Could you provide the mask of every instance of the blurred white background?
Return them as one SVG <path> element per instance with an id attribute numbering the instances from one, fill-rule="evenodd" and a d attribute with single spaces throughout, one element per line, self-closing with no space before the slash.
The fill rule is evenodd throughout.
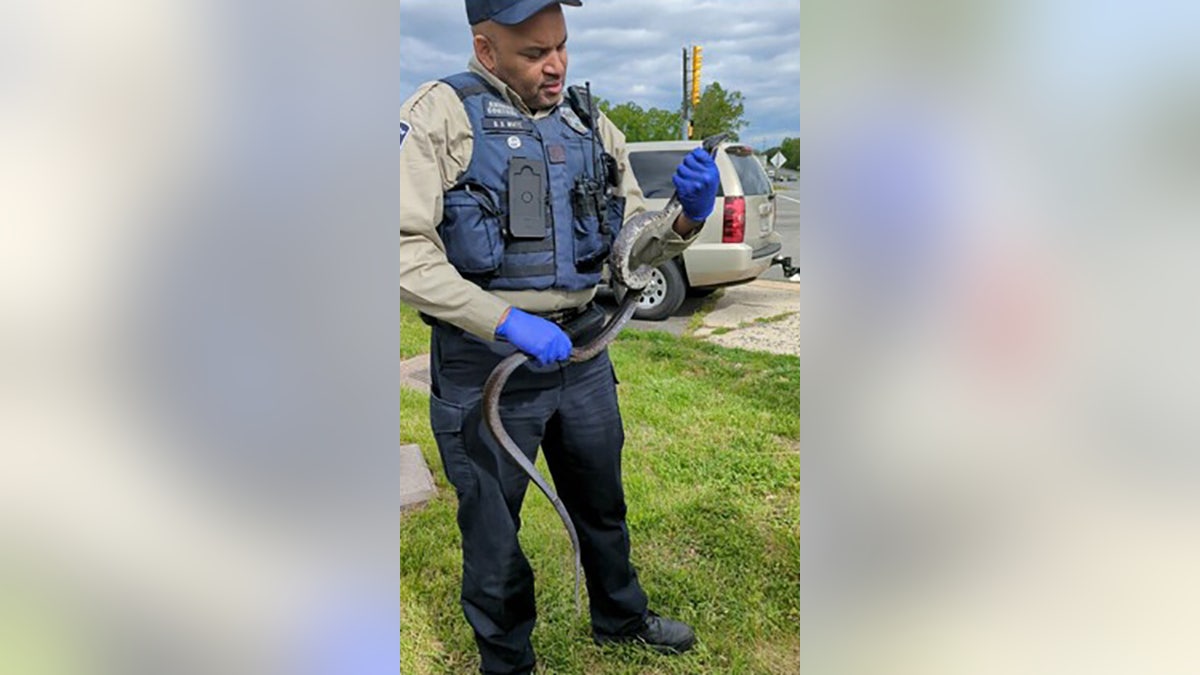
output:
<path id="1" fill-rule="evenodd" d="M 246 3 L 137 0 L 99 4 L 20 0 L 0 5 L 0 341 L 0 673 L 301 673 L 395 672 L 398 668 L 398 355 L 395 143 L 397 6 L 375 3 Z"/>
<path id="2" fill-rule="evenodd" d="M 1195 253 L 1200 219 L 1200 7 L 1186 3 L 982 2 L 824 2 L 804 0 L 804 324 L 802 546 L 803 663 L 818 673 L 1192 673 L 1200 670 L 1192 629 L 1200 619 L 1200 587 L 1192 576 L 1200 564 L 1200 428 L 1190 407 L 1200 393 Z"/>

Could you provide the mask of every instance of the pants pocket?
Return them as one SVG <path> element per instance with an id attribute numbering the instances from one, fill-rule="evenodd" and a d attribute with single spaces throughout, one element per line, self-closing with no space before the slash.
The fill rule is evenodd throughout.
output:
<path id="1" fill-rule="evenodd" d="M 435 395 L 430 395 L 430 414 L 431 428 L 438 446 L 446 478 L 454 486 L 459 497 L 473 488 L 477 480 L 472 464 L 468 455 L 464 431 L 471 408 L 441 398 Z"/>

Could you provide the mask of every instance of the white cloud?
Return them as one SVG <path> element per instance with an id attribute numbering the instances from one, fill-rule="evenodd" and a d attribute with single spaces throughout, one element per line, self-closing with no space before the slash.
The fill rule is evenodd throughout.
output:
<path id="1" fill-rule="evenodd" d="M 745 98 L 745 118 L 750 125 L 741 132 L 742 140 L 759 145 L 773 144 L 785 136 L 799 136 L 800 3 L 793 0 L 746 0 L 739 3 L 706 1 L 652 0 L 636 3 L 614 0 L 586 0 L 583 7 L 566 7 L 570 61 L 568 78 L 571 83 L 590 81 L 596 94 L 615 102 L 632 100 L 642 106 L 677 110 L 682 96 L 681 48 L 695 44 L 703 47 L 702 85 L 718 81 L 725 89 L 740 91 Z M 463 2 L 442 0 L 401 0 L 401 97 L 406 98 L 421 83 L 463 70 L 471 52 Z"/>

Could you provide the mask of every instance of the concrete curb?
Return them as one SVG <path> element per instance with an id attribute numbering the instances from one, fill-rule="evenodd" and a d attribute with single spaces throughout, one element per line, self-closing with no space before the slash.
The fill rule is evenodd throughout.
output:
<path id="1" fill-rule="evenodd" d="M 795 293 L 799 293 L 799 282 L 778 280 L 762 279 L 757 279 L 746 284 L 743 287 L 756 287 L 783 291 Z"/>
<path id="2" fill-rule="evenodd" d="M 417 507 L 425 503 L 436 495 L 436 487 L 430 472 L 418 445 L 414 444 L 400 445 L 401 465 L 400 471 L 401 493 L 401 511 Z M 429 354 L 424 354 L 402 361 L 400 370 L 401 386 L 429 394 Z"/>
<path id="3" fill-rule="evenodd" d="M 723 296 L 717 300 L 714 307 L 704 318 L 701 326 L 692 335 L 723 346 L 799 356 L 800 283 L 759 279 L 750 283 L 725 289 Z"/>
<path id="4" fill-rule="evenodd" d="M 412 444 L 400 445 L 400 479 L 401 487 L 400 494 L 401 500 L 400 505 L 401 511 L 416 507 L 425 503 L 434 497 L 437 491 L 431 474 L 421 453 L 419 446 Z"/>
<path id="5" fill-rule="evenodd" d="M 400 365 L 400 375 L 401 385 L 428 394 L 430 393 L 429 354 L 424 354 L 402 361 Z"/>

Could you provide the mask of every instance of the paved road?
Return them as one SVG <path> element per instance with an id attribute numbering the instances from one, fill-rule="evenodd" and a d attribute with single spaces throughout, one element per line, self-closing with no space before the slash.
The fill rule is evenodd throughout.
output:
<path id="1" fill-rule="evenodd" d="M 777 212 L 776 221 L 776 229 L 782 238 L 782 249 L 780 254 L 784 256 L 791 256 L 793 265 L 800 265 L 800 236 L 799 183 L 795 181 L 776 185 L 777 192 L 776 203 Z M 773 266 L 759 278 L 771 280 L 784 280 L 781 268 Z"/>
<path id="2" fill-rule="evenodd" d="M 733 346 L 742 346 L 753 349 L 759 348 L 780 353 L 798 353 L 799 307 L 799 284 L 795 282 L 760 280 L 751 283 L 725 288 L 696 332 L 696 336 L 710 336 L 715 328 L 740 328 L 732 333 L 711 337 L 711 341 Z M 633 329 L 663 331 L 678 336 L 685 333 L 694 315 L 705 303 L 706 299 L 688 298 L 674 315 L 663 321 L 656 322 L 633 320 L 626 327 Z M 786 313 L 797 313 L 786 321 L 754 326 L 752 330 L 740 330 L 752 325 L 756 319 L 779 316 Z M 596 299 L 609 313 L 617 308 L 612 293 L 602 290 Z"/>

